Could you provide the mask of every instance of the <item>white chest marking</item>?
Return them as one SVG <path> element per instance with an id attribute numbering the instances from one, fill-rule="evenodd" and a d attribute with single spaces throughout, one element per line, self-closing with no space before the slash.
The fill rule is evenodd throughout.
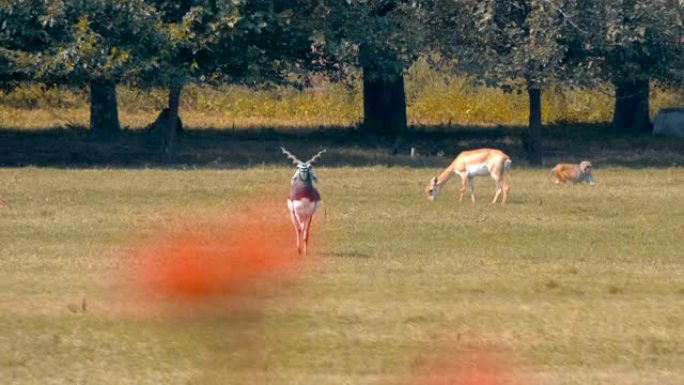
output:
<path id="1" fill-rule="evenodd" d="M 466 166 L 466 172 L 469 177 L 476 176 L 488 175 L 489 171 L 488 167 L 486 163 L 480 163 L 476 164 L 473 164 Z"/>

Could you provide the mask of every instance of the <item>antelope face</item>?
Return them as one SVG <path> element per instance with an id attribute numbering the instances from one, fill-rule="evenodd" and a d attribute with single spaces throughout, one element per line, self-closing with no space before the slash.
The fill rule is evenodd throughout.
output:
<path id="1" fill-rule="evenodd" d="M 579 166 L 585 180 L 591 185 L 595 185 L 592 174 L 592 164 L 588 161 L 582 161 Z"/>
<path id="2" fill-rule="evenodd" d="M 297 171 L 296 176 L 301 180 L 305 182 L 309 181 L 314 178 L 313 175 L 312 168 L 311 164 L 307 162 L 308 163 L 301 163 L 297 165 Z"/>
<path id="3" fill-rule="evenodd" d="M 437 177 L 433 177 L 427 186 L 425 190 L 427 197 L 428 200 L 433 201 L 435 200 L 438 194 L 440 186 Z"/>

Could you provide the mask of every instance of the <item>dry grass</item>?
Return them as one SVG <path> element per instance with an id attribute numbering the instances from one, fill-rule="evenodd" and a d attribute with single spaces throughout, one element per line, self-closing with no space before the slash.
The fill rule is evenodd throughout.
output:
<path id="1" fill-rule="evenodd" d="M 267 90 L 254 90 L 239 86 L 223 86 L 218 88 L 191 86 L 185 88 L 181 100 L 181 117 L 187 127 L 201 129 L 211 128 L 222 129 L 282 126 L 294 127 L 353 126 L 362 121 L 362 93 L 359 84 L 350 88 L 340 84 L 325 83 L 314 89 L 297 90 L 283 86 Z M 525 125 L 528 119 L 528 102 L 526 93 L 505 93 L 498 89 L 477 86 L 465 77 L 446 77 L 431 70 L 420 62 L 408 72 L 406 82 L 408 120 L 411 125 Z M 36 86 L 21 87 L 12 94 L 0 94 L 0 128 L 27 129 L 44 129 L 50 127 L 88 127 L 88 101 L 86 92 L 60 89 L 42 89 Z M 611 121 L 614 100 L 610 86 L 593 89 L 559 91 L 554 86 L 543 93 L 543 119 L 546 124 L 564 122 L 593 123 Z M 120 86 L 118 91 L 122 126 L 134 129 L 140 129 L 150 124 L 166 103 L 166 96 L 163 90 L 140 91 Z M 655 115 L 659 109 L 684 105 L 684 93 L 653 87 L 651 98 L 651 114 Z"/>
<path id="2" fill-rule="evenodd" d="M 650 168 L 596 167 L 597 186 L 554 186 L 545 170 L 524 169 L 517 163 L 508 175 L 512 189 L 509 206 L 486 204 L 494 190 L 490 180 L 476 180 L 477 204 L 456 204 L 456 185 L 448 185 L 438 201 L 431 205 L 422 197 L 422 187 L 439 167 L 324 167 L 342 152 L 327 154 L 317 171 L 325 203 L 314 224 L 313 246 L 322 263 L 305 269 L 302 282 L 283 282 L 271 295 L 245 296 L 254 305 L 237 312 L 219 304 L 211 316 L 169 318 L 162 313 L 139 318 L 122 311 L 133 298 L 123 296 L 116 272 L 127 268 L 120 257 L 137 234 L 220 209 L 239 210 L 240 197 L 268 189 L 285 189 L 292 170 L 278 165 L 231 170 L 135 170 L 23 168 L 0 169 L 0 192 L 11 208 L 0 208 L 0 376 L 5 384 L 245 384 L 405 384 L 419 362 L 445 351 L 467 361 L 470 353 L 488 346 L 511 355 L 513 364 L 536 384 L 682 384 L 684 361 L 684 295 L 681 230 L 684 225 L 684 171 L 680 168 Z M 447 165 L 445 158 L 429 158 L 424 164 Z M 283 252 L 292 252 L 292 245 L 283 245 Z"/>
<path id="3" fill-rule="evenodd" d="M 218 128 L 278 126 L 307 127 L 353 125 L 360 120 L 361 109 L 360 93 L 340 85 L 329 84 L 324 90 L 306 90 L 300 91 L 282 86 L 271 90 L 254 90 L 237 86 L 226 86 L 219 88 L 189 86 L 184 89 L 180 114 L 186 126 L 194 128 Z M 28 86 L 18 89 L 15 93 L 4 95 L 0 92 L 0 128 L 26 129 L 31 130 L 58 127 L 87 127 L 89 116 L 88 98 L 84 93 L 61 89 L 43 90 L 36 86 Z M 131 129 L 141 129 L 153 122 L 161 109 L 165 107 L 166 96 L 162 90 L 139 91 L 120 86 L 118 91 L 121 125 Z"/>

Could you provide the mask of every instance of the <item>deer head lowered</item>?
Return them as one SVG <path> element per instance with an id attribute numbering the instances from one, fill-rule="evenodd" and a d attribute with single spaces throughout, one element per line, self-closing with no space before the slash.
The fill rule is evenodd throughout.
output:
<path id="1" fill-rule="evenodd" d="M 426 188 L 427 198 L 432 201 L 436 199 L 440 189 L 452 176 L 458 175 L 461 180 L 461 186 L 459 198 L 459 202 L 462 201 L 467 188 L 473 202 L 475 202 L 473 179 L 476 176 L 490 175 L 494 180 L 496 184 L 496 192 L 491 203 L 496 203 L 500 196 L 502 205 L 507 202 L 509 190 L 509 186 L 504 179 L 504 172 L 511 166 L 511 158 L 500 150 L 485 148 L 461 152 L 447 168 L 438 176 L 432 178 Z"/>
<path id="2" fill-rule="evenodd" d="M 291 180 L 291 187 L 288 200 L 288 208 L 291 214 L 291 218 L 296 231 L 297 249 L 299 254 L 307 254 L 308 250 L 308 243 L 311 223 L 313 216 L 321 201 L 320 195 L 313 185 L 313 182 L 319 182 L 313 170 L 312 165 L 326 151 L 325 149 L 319 152 L 307 161 L 303 162 L 284 148 L 281 147 L 282 152 L 290 159 L 297 168 Z"/>

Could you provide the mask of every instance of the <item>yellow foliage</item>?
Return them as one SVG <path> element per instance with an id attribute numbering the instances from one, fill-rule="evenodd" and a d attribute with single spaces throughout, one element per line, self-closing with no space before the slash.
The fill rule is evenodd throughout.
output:
<path id="1" fill-rule="evenodd" d="M 290 87 L 280 86 L 267 89 L 252 89 L 243 86 L 229 85 L 218 87 L 191 85 L 184 88 L 181 98 L 181 116 L 187 127 L 206 128 L 269 126 L 350 126 L 362 121 L 362 92 L 360 82 L 353 87 L 332 83 L 324 83 L 315 88 L 300 90 Z M 528 98 L 525 92 L 509 92 L 477 85 L 464 76 L 447 76 L 430 69 L 425 63 L 420 62 L 408 72 L 406 80 L 408 122 L 413 125 L 441 125 L 448 124 L 471 125 L 526 125 L 528 120 Z M 36 85 L 25 85 L 10 93 L 0 93 L 0 126 L 18 128 L 41 128 L 76 124 L 87 126 L 88 92 L 63 88 L 47 88 Z M 559 87 L 548 87 L 542 94 L 542 115 L 544 124 L 560 122 L 596 122 L 611 121 L 614 101 L 612 87 L 606 85 L 592 89 L 566 89 L 561 91 Z M 168 93 L 162 89 L 142 90 L 119 86 L 118 96 L 122 125 L 134 128 L 141 128 L 152 122 L 159 111 L 165 107 Z M 652 117 L 661 108 L 684 105 L 684 95 L 678 91 L 653 87 L 650 100 Z"/>

